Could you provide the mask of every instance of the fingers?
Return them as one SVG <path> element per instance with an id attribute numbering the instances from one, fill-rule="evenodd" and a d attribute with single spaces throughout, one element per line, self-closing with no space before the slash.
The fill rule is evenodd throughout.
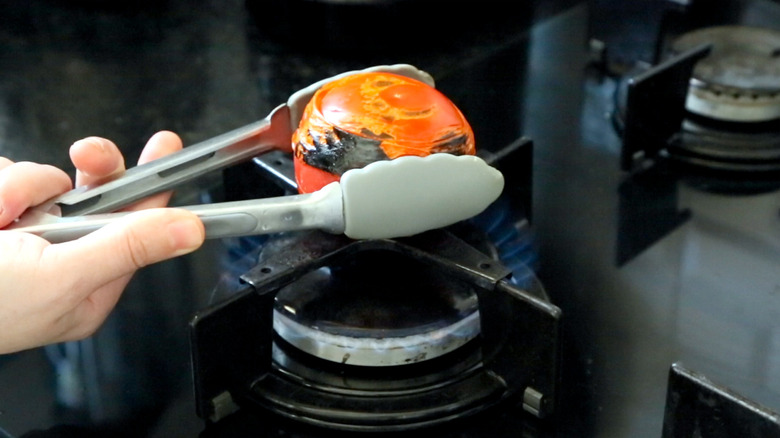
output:
<path id="1" fill-rule="evenodd" d="M 141 165 L 154 160 L 178 151 L 182 149 L 183 145 L 179 136 L 172 132 L 168 131 L 160 131 L 151 137 L 144 148 L 139 158 L 138 164 Z M 162 207 L 167 205 L 173 192 L 169 191 L 152 196 L 140 201 L 125 209 L 127 211 L 136 211 L 144 209 Z"/>
<path id="2" fill-rule="evenodd" d="M 200 247 L 205 237 L 205 230 L 199 218 L 191 212 L 179 209 L 152 209 L 133 213 L 122 219 L 77 240 L 48 247 L 44 256 L 46 265 L 57 266 L 61 272 L 70 274 L 63 282 L 73 282 L 73 290 L 81 290 L 90 292 L 120 278 L 126 276 L 147 265 L 189 253 Z M 80 302 L 87 296 L 76 296 Z M 101 269 L 94 269 L 97 265 Z"/>
<path id="3" fill-rule="evenodd" d="M 8 256 L 7 263 L 0 264 L 0 292 L 7 295 L 4 301 L 17 299 L 17 307 L 0 306 L 0 351 L 11 351 L 51 342 L 84 338 L 95 330 L 114 307 L 130 277 L 139 268 L 194 251 L 203 243 L 205 232 L 202 222 L 194 213 L 178 209 L 152 209 L 130 214 L 120 220 L 77 240 L 60 244 L 51 244 L 29 234 L 5 231 L 0 240 L 0 252 Z M 70 178 L 62 171 L 51 166 L 23 162 L 18 164 L 0 156 L 0 227 L 9 223 L 27 208 L 45 201 L 72 188 Z M 74 143 L 70 154 L 78 170 L 78 184 L 95 184 L 115 177 L 125 170 L 123 156 L 114 143 L 98 137 L 91 137 Z M 181 140 L 173 133 L 165 132 L 152 136 L 139 161 L 143 163 L 181 149 Z M 163 205 L 165 201 L 158 198 L 153 203 Z"/>
<path id="4" fill-rule="evenodd" d="M 76 141 L 70 148 L 70 156 L 72 161 L 77 169 L 76 182 L 77 186 L 87 185 L 105 182 L 121 174 L 125 169 L 125 164 L 123 156 L 116 144 L 109 140 L 104 138 L 93 136 Z M 182 149 L 182 142 L 176 134 L 168 131 L 161 131 L 151 137 L 141 154 L 138 164 L 143 164 Z"/>
<path id="5" fill-rule="evenodd" d="M 39 204 L 67 191 L 72 187 L 70 179 L 66 173 L 53 166 L 28 162 L 11 163 L 5 159 L 0 164 L 0 214 L 0 227 L 4 227 L 20 215 L 28 208 Z"/>
<path id="6" fill-rule="evenodd" d="M 140 165 L 159 158 L 166 156 L 179 150 L 183 147 L 182 141 L 178 135 L 169 131 L 160 131 L 153 135 L 149 140 L 143 150 L 139 158 L 138 163 Z"/>
<path id="7" fill-rule="evenodd" d="M 0 157 L 0 170 L 4 169 L 6 167 L 10 166 L 14 162 L 9 159 L 4 157 Z"/>
<path id="8" fill-rule="evenodd" d="M 121 152 L 113 142 L 107 139 L 93 136 L 76 141 L 71 147 L 69 152 L 71 160 L 77 169 L 76 178 L 76 186 L 80 186 L 101 183 L 109 180 L 121 174 L 125 169 L 124 159 Z"/>
<path id="9" fill-rule="evenodd" d="M 104 183 L 117 177 L 125 171 L 125 163 L 121 152 L 113 142 L 107 139 L 99 137 L 89 137 L 76 142 L 71 146 L 70 153 L 71 159 L 77 169 L 76 186 Z M 152 136 L 145 146 L 139 158 L 138 164 L 141 165 L 178 151 L 183 147 L 180 137 L 171 131 L 161 131 Z M 170 191 L 150 197 L 123 209 L 125 211 L 131 211 L 166 206 L 171 196 Z"/>

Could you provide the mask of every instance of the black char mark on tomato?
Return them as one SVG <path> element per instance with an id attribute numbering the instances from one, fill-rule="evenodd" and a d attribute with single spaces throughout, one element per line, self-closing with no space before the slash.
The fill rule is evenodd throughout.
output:
<path id="1" fill-rule="evenodd" d="M 336 175 L 340 175 L 349 170 L 363 167 L 375 161 L 388 160 L 389 158 L 380 146 L 382 140 L 376 140 L 356 135 L 335 127 L 323 136 L 312 130 L 308 131 L 313 143 L 313 149 L 309 146 L 303 157 L 304 162 L 309 165 L 326 171 Z"/>
<path id="2" fill-rule="evenodd" d="M 439 139 L 432 146 L 429 153 L 450 153 L 456 155 L 462 155 L 463 153 L 464 147 L 469 139 L 467 135 L 461 134 L 459 135 L 453 132 L 449 135 Z"/>

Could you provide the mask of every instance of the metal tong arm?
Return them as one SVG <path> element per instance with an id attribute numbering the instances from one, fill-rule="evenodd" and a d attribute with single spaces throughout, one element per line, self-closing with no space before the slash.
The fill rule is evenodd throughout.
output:
<path id="1" fill-rule="evenodd" d="M 339 183 L 332 183 L 318 191 L 307 194 L 182 207 L 198 215 L 204 223 L 207 238 L 214 238 L 266 234 L 287 231 L 310 229 L 320 229 L 334 233 L 342 233 L 345 229 L 341 187 Z M 71 217 L 60 217 L 36 211 L 41 217 L 28 219 L 34 224 L 28 226 L 23 222 L 13 225 L 7 229 L 35 234 L 53 243 L 58 243 L 77 239 L 132 213 L 127 212 L 99 214 Z"/>
<path id="2" fill-rule="evenodd" d="M 171 189 L 176 186 L 212 171 L 225 168 L 274 149 L 289 149 L 291 139 L 290 110 L 286 104 L 282 104 L 273 110 L 266 118 L 194 145 L 186 147 L 175 153 L 136 167 L 130 168 L 119 178 L 98 186 L 88 186 L 75 189 L 60 196 L 52 202 L 61 208 L 62 216 L 76 216 L 114 211 L 122 207 L 156 193 Z"/>

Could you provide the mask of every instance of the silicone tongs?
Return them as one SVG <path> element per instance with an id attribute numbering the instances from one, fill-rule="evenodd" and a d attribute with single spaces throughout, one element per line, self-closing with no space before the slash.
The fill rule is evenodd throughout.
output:
<path id="1" fill-rule="evenodd" d="M 366 167 L 345 172 L 340 182 L 333 183 L 314 193 L 262 199 L 181 207 L 196 213 L 204 222 L 207 238 L 238 236 L 307 229 L 320 229 L 357 239 L 401 237 L 448 225 L 478 214 L 500 195 L 503 188 L 503 175 L 476 157 L 435 154 L 427 157 L 402 157 L 394 160 L 372 163 Z M 176 153 L 130 169 L 118 178 L 98 186 L 75 189 L 25 213 L 7 229 L 34 233 L 54 243 L 76 239 L 105 225 L 128 213 L 108 213 L 153 194 L 167 190 L 212 171 L 224 168 L 273 150 L 290 151 L 292 132 L 296 129 L 305 105 L 324 83 L 355 72 L 348 72 L 316 83 L 291 95 L 287 102 L 277 107 L 264 119 L 183 149 Z M 434 85 L 431 76 L 409 65 L 375 66 L 364 71 L 381 71 L 405 75 Z"/>

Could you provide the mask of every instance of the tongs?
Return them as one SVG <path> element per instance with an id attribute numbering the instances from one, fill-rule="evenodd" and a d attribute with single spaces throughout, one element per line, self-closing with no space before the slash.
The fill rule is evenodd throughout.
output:
<path id="1" fill-rule="evenodd" d="M 339 180 L 314 193 L 261 199 L 180 207 L 196 213 L 204 222 L 207 238 L 239 236 L 308 229 L 320 229 L 357 239 L 401 237 L 452 224 L 478 214 L 500 195 L 503 188 L 503 175 L 478 157 L 435 154 L 427 157 L 405 157 L 370 164 L 366 167 L 345 172 Z M 309 100 L 324 83 L 355 72 L 348 72 L 316 83 L 291 95 L 287 102 L 277 107 L 264 119 L 183 149 L 173 154 L 127 170 L 118 178 L 102 185 L 77 188 L 26 212 L 7 229 L 33 233 L 55 243 L 79 238 L 129 213 L 108 213 L 158 192 L 165 191 L 212 171 L 226 168 L 272 150 L 291 151 L 291 137 Z M 409 76 L 433 85 L 431 77 L 409 64 L 373 67 L 363 71 L 384 71 Z"/>

